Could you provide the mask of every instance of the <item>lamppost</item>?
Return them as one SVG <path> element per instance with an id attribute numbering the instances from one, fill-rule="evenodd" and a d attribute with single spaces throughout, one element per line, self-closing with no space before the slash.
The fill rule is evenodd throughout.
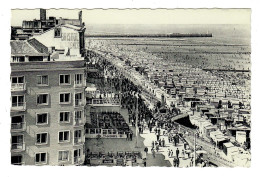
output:
<path id="1" fill-rule="evenodd" d="M 134 147 L 138 148 L 138 93 L 136 93 L 135 96 L 137 101 L 136 102 L 136 124 L 135 122 L 136 126 L 136 146 Z"/>
<path id="2" fill-rule="evenodd" d="M 196 167 L 196 139 L 198 134 L 197 130 L 198 132 L 198 127 L 195 131 L 194 136 L 194 165 L 193 163 L 194 167 Z"/>

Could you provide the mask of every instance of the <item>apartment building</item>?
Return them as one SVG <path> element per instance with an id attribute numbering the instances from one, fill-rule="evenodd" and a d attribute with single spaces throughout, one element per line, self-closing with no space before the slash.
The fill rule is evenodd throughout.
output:
<path id="1" fill-rule="evenodd" d="M 84 108 L 85 108 L 84 90 L 86 86 L 84 52 L 84 26 L 78 27 L 62 25 L 58 26 L 28 40 L 15 40 L 11 41 L 11 100 L 12 104 L 11 109 L 11 163 L 15 165 L 79 165 L 83 163 L 85 158 L 84 149 L 85 138 L 84 131 L 84 125 L 86 121 Z"/>

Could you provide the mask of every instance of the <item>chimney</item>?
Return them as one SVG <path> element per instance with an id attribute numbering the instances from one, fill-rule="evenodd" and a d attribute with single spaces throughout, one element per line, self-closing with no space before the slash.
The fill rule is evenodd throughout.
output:
<path id="1" fill-rule="evenodd" d="M 46 20 L 46 9 L 40 9 L 40 18 L 41 22 L 42 20 Z"/>
<path id="2" fill-rule="evenodd" d="M 82 25 L 82 11 L 80 11 L 78 15 L 79 21 L 80 21 L 80 25 Z"/>

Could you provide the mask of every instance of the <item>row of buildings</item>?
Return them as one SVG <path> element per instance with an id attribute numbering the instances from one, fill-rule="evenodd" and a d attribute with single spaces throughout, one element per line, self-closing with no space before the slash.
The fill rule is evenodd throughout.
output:
<path id="1" fill-rule="evenodd" d="M 46 10 L 40 9 L 40 20 L 28 21 L 24 21 L 21 28 L 12 34 L 11 47 L 11 104 L 11 163 L 15 165 L 79 165 L 83 163 L 85 158 L 84 149 L 85 138 L 84 131 L 84 126 L 86 119 L 84 92 L 86 86 L 85 63 L 84 59 L 85 55 L 85 43 L 84 39 L 85 27 L 81 19 L 81 11 L 79 14 L 79 19 L 61 19 L 57 20 L 52 17 L 46 20 Z"/>

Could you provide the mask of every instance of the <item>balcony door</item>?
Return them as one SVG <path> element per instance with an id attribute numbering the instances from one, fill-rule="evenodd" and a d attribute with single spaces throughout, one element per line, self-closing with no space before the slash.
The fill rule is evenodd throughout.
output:
<path id="1" fill-rule="evenodd" d="M 75 106 L 81 106 L 82 104 L 82 93 L 76 93 L 75 96 Z"/>
<path id="2" fill-rule="evenodd" d="M 24 115 L 19 115 L 21 116 L 13 116 L 11 120 L 11 125 L 12 129 L 22 129 L 22 128 L 24 121 Z"/>
<path id="3" fill-rule="evenodd" d="M 11 164 L 16 165 L 21 165 L 22 163 L 22 155 L 18 155 L 16 156 L 12 156 L 11 159 Z"/>

